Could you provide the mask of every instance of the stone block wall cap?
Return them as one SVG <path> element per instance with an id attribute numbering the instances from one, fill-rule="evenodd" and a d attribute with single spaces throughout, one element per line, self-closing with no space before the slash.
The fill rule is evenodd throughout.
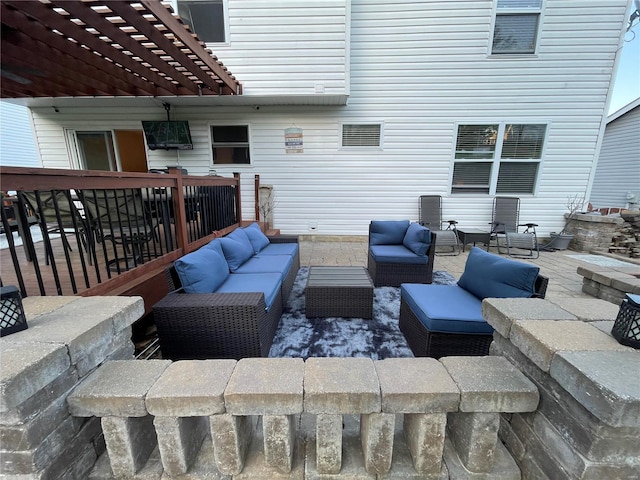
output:
<path id="1" fill-rule="evenodd" d="M 303 409 L 303 385 L 305 369 L 304 361 L 300 358 L 245 358 L 238 362 L 230 378 L 224 393 L 226 412 L 236 415 L 286 415 L 302 413 Z"/>
<path id="2" fill-rule="evenodd" d="M 368 358 L 310 358 L 305 361 L 304 386 L 304 410 L 309 413 L 322 414 L 350 414 L 373 413 L 381 411 L 381 397 L 379 383 L 373 361 Z"/>
<path id="3" fill-rule="evenodd" d="M 625 427 L 640 428 L 640 352 L 630 350 L 624 351 L 575 352 L 558 352 L 553 358 L 549 374 L 592 414 L 611 427 Z"/>
<path id="4" fill-rule="evenodd" d="M 125 360 L 107 362 L 91 374 L 68 396 L 67 400 L 71 413 L 76 416 L 98 416 L 141 417 L 147 415 L 145 400 L 146 394 L 162 374 L 172 363 L 168 360 Z"/>
<path id="5" fill-rule="evenodd" d="M 461 396 L 459 411 L 464 412 L 505 412 L 509 413 L 534 411 L 537 407 L 539 400 L 539 393 L 537 388 L 529 379 L 504 357 L 500 356 L 486 356 L 482 357 L 465 356 L 461 357 L 444 357 L 439 359 L 445 367 L 460 390 Z"/>
<path id="6" fill-rule="evenodd" d="M 374 365 L 378 376 L 382 398 L 382 412 L 389 413 L 439 413 L 457 411 L 459 406 L 460 398 L 460 392 L 457 386 L 443 365 L 434 358 L 391 358 L 389 359 L 374 361 Z"/>
<path id="7" fill-rule="evenodd" d="M 563 351 L 605 351 L 609 350 L 624 351 L 630 348 L 621 345 L 613 338 L 588 323 L 572 321 L 564 321 L 542 320 L 533 321 L 523 320 L 514 323 L 511 330 L 510 339 L 515 346 L 544 372 L 548 372 L 552 359 L 556 352 Z"/>
<path id="8" fill-rule="evenodd" d="M 237 362 L 230 359 L 221 359 L 217 360 L 191 360 L 177 361 L 171 364 L 162 374 L 146 395 L 145 402 L 148 412 L 157 416 L 171 416 L 175 417 L 192 416 L 208 416 L 225 412 L 224 398 L 223 394 Z"/>

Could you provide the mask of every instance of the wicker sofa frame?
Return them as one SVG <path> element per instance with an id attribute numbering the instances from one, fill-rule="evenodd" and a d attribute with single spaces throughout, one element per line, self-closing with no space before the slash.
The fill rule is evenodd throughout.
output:
<path id="1" fill-rule="evenodd" d="M 369 249 L 367 267 L 370 275 L 374 283 L 375 287 L 388 286 L 399 287 L 401 283 L 419 283 L 432 284 L 436 241 L 436 234 L 431 231 L 431 243 L 429 248 L 426 253 L 428 259 L 426 264 L 390 263 L 377 262 Z"/>
<path id="2" fill-rule="evenodd" d="M 266 311 L 264 293 L 220 293 L 188 294 L 183 291 L 178 275 L 173 265 L 165 270 L 170 293 L 153 307 L 153 314 L 163 358 L 172 360 L 230 358 L 235 359 L 250 357 L 267 357 L 282 313 L 300 267 L 299 252 L 295 257 L 289 272 L 282 283 L 279 296 L 274 301 L 270 309 Z M 297 237 L 270 237 L 270 243 L 285 243 L 298 242 Z"/>
<path id="3" fill-rule="evenodd" d="M 461 356 L 488 355 L 490 345 L 493 339 L 493 335 L 431 332 L 417 317 L 404 299 L 402 297 L 400 308 L 399 327 L 406 339 L 409 346 L 416 357 L 428 357 L 439 358 L 445 356 Z M 538 274 L 535 284 L 535 292 L 531 298 L 545 298 L 549 278 Z"/>

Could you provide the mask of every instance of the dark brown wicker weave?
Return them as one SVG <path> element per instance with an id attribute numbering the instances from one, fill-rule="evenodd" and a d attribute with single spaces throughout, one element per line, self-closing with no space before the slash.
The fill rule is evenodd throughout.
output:
<path id="1" fill-rule="evenodd" d="M 153 307 L 153 314 L 163 358 L 172 360 L 228 358 L 237 359 L 248 357 L 267 357 L 286 301 L 292 289 L 300 264 L 299 255 L 295 256 L 291 269 L 283 282 L 280 294 L 274 301 L 271 309 L 267 312 L 263 293 L 225 293 L 191 294 L 183 293 L 178 277 L 173 267 L 168 268 L 166 272 L 171 293 Z M 297 242 L 297 238 L 289 237 L 284 241 Z"/>
<path id="2" fill-rule="evenodd" d="M 423 283 L 428 284 L 432 283 L 436 241 L 436 236 L 432 231 L 431 236 L 431 244 L 426 254 L 428 258 L 427 264 L 386 263 L 376 262 L 369 250 L 368 257 L 368 270 L 370 275 L 373 280 L 375 287 L 386 286 L 390 286 L 399 287 L 401 283 Z"/>
<path id="3" fill-rule="evenodd" d="M 306 317 L 310 318 L 319 317 L 335 317 L 372 319 L 373 315 L 373 294 L 374 288 L 373 283 L 365 267 L 337 266 L 333 267 L 327 266 L 311 266 L 305 292 Z"/>
<path id="4" fill-rule="evenodd" d="M 493 335 L 431 332 L 426 327 L 417 317 L 402 297 L 400 309 L 399 327 L 406 339 L 409 346 L 416 357 L 428 357 L 439 358 L 443 356 L 465 356 L 488 355 L 490 345 L 493 339 Z M 531 297 L 538 298 L 544 298 L 548 283 L 548 278 L 540 275 L 536 278 L 536 293 Z"/>

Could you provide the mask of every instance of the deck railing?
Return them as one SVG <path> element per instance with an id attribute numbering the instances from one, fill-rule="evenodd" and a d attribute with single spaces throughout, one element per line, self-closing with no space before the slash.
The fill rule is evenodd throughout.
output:
<path id="1" fill-rule="evenodd" d="M 200 176 L 183 175 L 179 168 L 168 169 L 166 173 L 134 173 L 4 167 L 0 169 L 4 197 L 1 217 L 3 232 L 1 284 L 18 286 L 23 297 L 31 295 L 97 295 L 131 293 L 132 286 L 159 273 L 174 260 L 238 226 L 241 222 L 240 177 Z M 156 294 L 149 303 L 161 298 Z"/>

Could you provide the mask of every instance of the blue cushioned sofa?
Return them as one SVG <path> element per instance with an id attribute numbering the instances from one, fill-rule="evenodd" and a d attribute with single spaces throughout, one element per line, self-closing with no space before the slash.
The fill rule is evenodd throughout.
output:
<path id="1" fill-rule="evenodd" d="M 399 326 L 415 356 L 437 357 L 455 355 L 487 355 L 493 336 L 493 328 L 483 319 L 481 305 L 483 299 L 488 297 L 499 298 L 544 298 L 548 281 L 546 277 L 539 275 L 539 267 L 534 265 L 505 258 L 487 252 L 477 247 L 472 247 L 466 262 L 463 274 L 456 285 L 427 285 L 406 283 L 401 285 L 401 304 Z"/>
<path id="2" fill-rule="evenodd" d="M 265 237 L 256 222 L 247 227 L 238 228 L 225 237 L 217 239 L 177 260 L 167 271 L 170 294 L 153 306 L 153 313 L 163 358 L 175 360 L 187 359 L 267 357 L 281 314 L 291 291 L 300 265 L 297 237 Z"/>
<path id="3" fill-rule="evenodd" d="M 402 283 L 423 283 L 428 284 L 432 282 L 435 251 L 435 235 L 428 228 L 406 220 L 394 221 L 396 220 L 384 221 L 375 220 L 370 222 L 369 231 L 368 262 L 368 270 L 375 286 L 393 286 L 398 287 Z"/>

